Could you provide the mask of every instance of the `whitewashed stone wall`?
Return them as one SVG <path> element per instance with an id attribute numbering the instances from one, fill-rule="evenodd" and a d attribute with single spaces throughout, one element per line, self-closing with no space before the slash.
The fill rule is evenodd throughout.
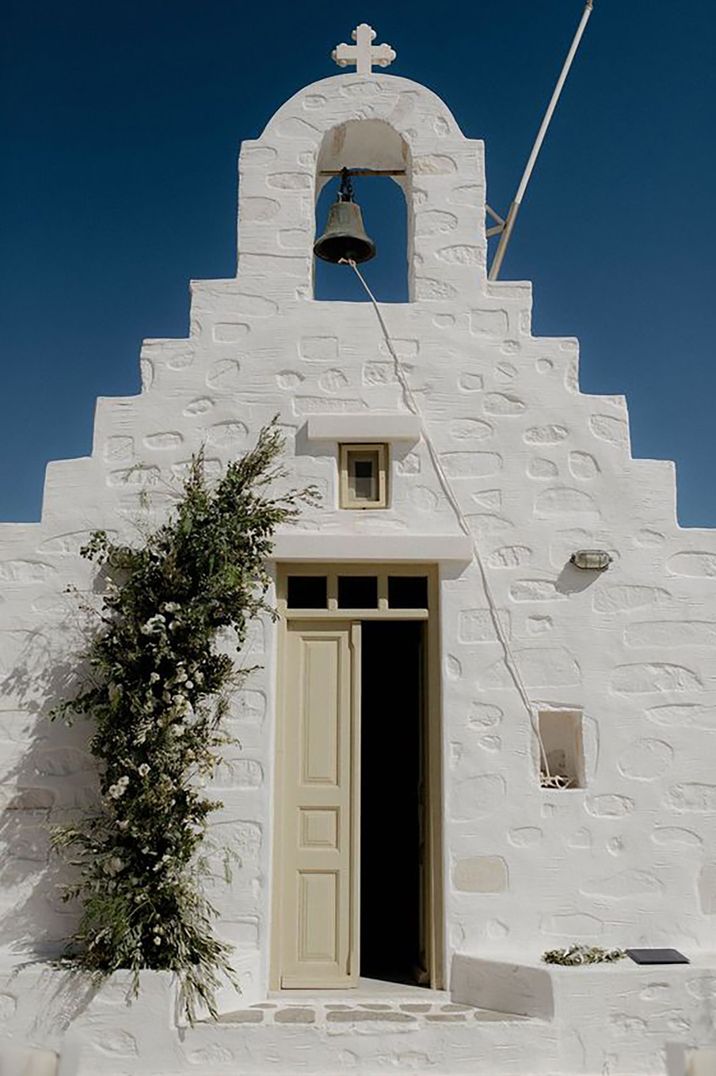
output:
<path id="1" fill-rule="evenodd" d="M 538 955 L 545 947 L 577 939 L 608 944 L 674 945 L 693 952 L 716 947 L 716 781 L 712 752 L 716 731 L 716 534 L 677 527 L 672 463 L 631 459 L 625 400 L 579 393 L 577 341 L 530 335 L 531 285 L 486 281 L 483 144 L 463 137 L 442 101 L 419 84 L 382 75 L 332 77 L 304 89 L 279 110 L 259 140 L 244 143 L 240 159 L 239 268 L 237 279 L 193 282 L 189 338 L 146 341 L 141 353 L 143 388 L 140 396 L 98 400 L 92 457 L 49 464 L 41 524 L 0 524 L 0 951 L 6 967 L 32 954 L 55 955 L 77 914 L 57 899 L 58 866 L 48 859 L 46 823 L 89 801 L 95 788 L 82 730 L 47 725 L 45 712 L 66 690 L 87 619 L 66 587 L 92 593 L 95 573 L 76 553 L 90 531 L 100 526 L 129 539 L 169 510 L 192 452 L 205 443 L 208 468 L 218 473 L 277 411 L 286 434 L 291 483 L 317 483 L 325 501 L 298 524 L 308 534 L 403 536 L 408 557 L 412 536 L 460 533 L 422 444 L 393 452 L 392 505 L 386 512 L 362 514 L 338 511 L 335 449 L 304 437 L 307 417 L 324 414 L 393 414 L 406 410 L 374 313 L 368 304 L 315 302 L 311 295 L 317 167 L 406 165 L 411 302 L 386 308 L 386 318 L 433 439 L 482 552 L 520 671 L 535 703 L 584 711 L 587 788 L 549 792 L 538 787 L 536 750 L 527 715 L 503 662 L 476 566 L 443 565 L 441 586 L 446 930 L 449 963 L 453 952 Z M 219 776 L 216 790 L 225 803 L 216 827 L 243 857 L 232 886 L 217 884 L 213 897 L 221 912 L 220 933 L 235 944 L 246 1004 L 265 998 L 270 937 L 275 629 L 267 622 L 253 631 L 250 656 L 264 667 L 234 700 L 230 725 L 241 741 L 237 765 Z M 568 556 L 579 547 L 608 548 L 615 561 L 599 576 L 569 567 Z"/>

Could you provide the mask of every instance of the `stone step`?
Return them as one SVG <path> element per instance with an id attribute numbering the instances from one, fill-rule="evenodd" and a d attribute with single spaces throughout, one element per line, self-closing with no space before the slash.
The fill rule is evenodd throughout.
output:
<path id="1" fill-rule="evenodd" d="M 409 1073 L 413 1076 L 507 1076 L 524 1076 L 529 1071 L 558 1073 L 557 1028 L 541 1020 L 448 1004 L 417 1010 L 415 1002 L 392 1006 L 376 1002 L 347 1006 L 280 1004 L 271 1009 L 259 1005 L 221 1016 L 216 1022 L 203 1022 L 182 1031 L 181 1054 L 190 1071 L 201 1071 L 203 1076 L 333 1076 L 344 1073 L 358 1076 Z M 539 1059 L 534 1070 L 526 1068 L 526 1059 L 536 1055 Z"/>
<path id="2" fill-rule="evenodd" d="M 222 1025 L 299 1024 L 327 1027 L 333 1025 L 362 1025 L 373 1024 L 415 1026 L 434 1023 L 519 1022 L 528 1018 L 520 1016 L 490 1011 L 453 1003 L 415 1002 L 361 1002 L 354 1005 L 335 1003 L 316 1003 L 312 999 L 310 1003 L 292 1003 L 264 1002 L 220 1016 L 217 1022 Z"/>

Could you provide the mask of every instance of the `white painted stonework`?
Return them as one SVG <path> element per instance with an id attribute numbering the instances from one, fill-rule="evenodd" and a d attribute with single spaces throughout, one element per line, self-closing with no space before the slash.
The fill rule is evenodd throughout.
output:
<path id="1" fill-rule="evenodd" d="M 337 75 L 304 88 L 279 110 L 258 140 L 243 143 L 240 160 L 239 263 L 236 279 L 192 282 L 190 337 L 145 341 L 140 396 L 98 400 L 92 456 L 49 464 L 41 524 L 0 524 L 0 1042 L 65 1050 L 67 1070 L 90 1074 L 257 1073 L 660 1073 L 676 1071 L 690 1050 L 715 1044 L 716 951 L 716 533 L 677 526 L 673 464 L 631 458 L 625 401 L 579 392 L 577 340 L 532 336 L 530 284 L 486 281 L 484 144 L 464 137 L 441 99 L 419 84 L 382 73 Z M 84 1006 L 61 974 L 25 961 L 57 955 L 75 919 L 57 898 L 58 865 L 48 858 L 46 823 L 90 801 L 95 786 L 82 728 L 49 727 L 44 714 L 66 690 L 83 620 L 67 585 L 91 592 L 95 573 L 77 551 L 95 527 L 134 541 L 138 520 L 156 523 L 167 513 L 190 456 L 203 444 L 211 473 L 252 444 L 257 432 L 278 411 L 286 437 L 291 484 L 317 483 L 324 503 L 278 537 L 276 556 L 299 560 L 430 560 L 440 565 L 441 731 L 444 762 L 444 927 L 447 975 L 454 969 L 458 1003 L 503 1009 L 514 1018 L 449 1009 L 427 1015 L 399 1007 L 338 1018 L 313 991 L 297 1008 L 251 1008 L 267 1002 L 271 921 L 277 627 L 267 621 L 252 632 L 251 658 L 264 666 L 234 699 L 231 720 L 245 765 L 217 780 L 219 833 L 242 857 L 232 885 L 214 887 L 221 936 L 234 943 L 243 996 L 224 1005 L 241 1010 L 234 1022 L 178 1028 L 170 978 L 148 974 L 141 1003 L 126 1008 L 119 979 Z M 318 170 L 342 167 L 405 168 L 411 301 L 382 308 L 422 412 L 422 434 L 407 410 L 371 304 L 313 301 L 312 252 Z M 493 629 L 479 569 L 430 462 L 425 437 L 430 436 L 480 549 L 517 666 L 535 705 L 584 712 L 585 789 L 542 790 L 534 736 Z M 338 509 L 335 433 L 343 419 L 353 430 L 380 430 L 392 449 L 391 506 L 365 514 Z M 577 940 L 610 945 L 677 946 L 693 959 L 689 966 L 548 970 L 538 964 L 543 949 Z M 614 559 L 605 573 L 581 572 L 567 562 L 578 548 L 607 549 Z M 486 993 L 482 960 L 517 967 L 492 1002 Z"/>

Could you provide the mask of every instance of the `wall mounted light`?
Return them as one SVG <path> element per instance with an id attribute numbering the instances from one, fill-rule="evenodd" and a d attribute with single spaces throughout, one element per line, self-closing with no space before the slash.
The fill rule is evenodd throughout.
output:
<path id="1" fill-rule="evenodd" d="M 613 558 L 606 550 L 585 549 L 583 550 L 578 550 L 571 555 L 570 562 L 576 567 L 583 570 L 599 571 L 603 571 L 607 569 L 611 563 Z"/>

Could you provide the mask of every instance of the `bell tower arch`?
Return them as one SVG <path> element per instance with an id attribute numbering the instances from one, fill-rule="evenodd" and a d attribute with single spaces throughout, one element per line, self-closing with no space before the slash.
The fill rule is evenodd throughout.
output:
<path id="1" fill-rule="evenodd" d="M 239 238 L 239 276 L 250 285 L 252 276 L 261 277 L 262 290 L 270 289 L 277 299 L 314 297 L 315 204 L 322 189 L 343 168 L 372 170 L 385 175 L 403 189 L 407 211 L 408 292 L 410 301 L 465 301 L 467 308 L 488 291 L 486 270 L 485 201 L 483 142 L 465 138 L 445 104 L 432 91 L 407 79 L 373 72 L 363 75 L 338 75 L 309 85 L 284 104 L 272 118 L 259 139 L 243 143 L 240 159 Z"/>
<path id="2" fill-rule="evenodd" d="M 316 238 L 314 252 L 319 260 L 336 265 L 345 257 L 359 262 L 368 261 L 377 255 L 384 276 L 390 279 L 391 301 L 405 301 L 413 296 L 409 281 L 413 225 L 410 148 L 404 138 L 384 120 L 351 120 L 325 134 L 318 154 L 316 184 Z M 356 298 L 356 280 L 329 265 L 317 264 L 314 268 L 314 298 L 351 299 Z"/>

